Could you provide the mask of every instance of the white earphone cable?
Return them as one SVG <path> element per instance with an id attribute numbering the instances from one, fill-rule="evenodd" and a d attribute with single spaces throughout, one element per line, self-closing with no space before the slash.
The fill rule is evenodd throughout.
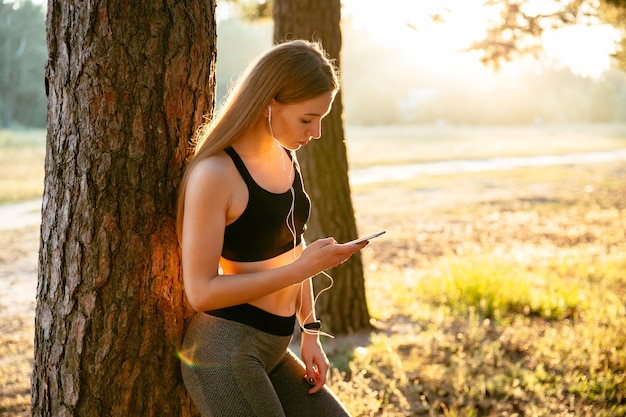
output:
<path id="1" fill-rule="evenodd" d="M 292 159 L 289 173 L 287 170 L 284 159 L 284 148 L 275 137 L 272 128 L 272 123 L 271 106 L 268 106 L 268 123 L 271 136 L 277 145 L 281 155 L 281 163 L 282 169 L 287 178 L 290 182 L 291 204 L 290 208 L 287 214 L 286 224 L 293 238 L 293 258 L 297 260 L 297 254 L 296 250 L 297 242 L 297 234 L 295 222 L 295 193 L 293 186 L 292 173 L 295 181 L 294 167 L 296 155 L 292 150 Z M 329 285 L 321 290 L 313 299 L 311 311 L 307 315 L 302 321 L 305 322 L 312 316 L 318 299 L 321 294 L 331 289 L 334 284 L 333 278 L 325 271 L 319 272 L 327 277 L 330 281 Z M 301 327 L 303 332 L 310 335 L 320 335 L 334 338 L 334 336 L 328 333 L 322 331 L 305 329 Z M 303 281 L 300 284 L 300 301 L 303 297 L 304 289 Z M 298 317 L 302 312 L 302 300 L 298 308 Z"/>

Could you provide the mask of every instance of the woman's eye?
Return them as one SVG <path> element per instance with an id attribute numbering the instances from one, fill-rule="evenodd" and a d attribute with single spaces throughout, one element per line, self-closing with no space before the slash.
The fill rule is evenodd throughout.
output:
<path id="1" fill-rule="evenodd" d="M 302 120 L 300 121 L 304 124 L 309 124 L 313 121 L 309 120 Z"/>

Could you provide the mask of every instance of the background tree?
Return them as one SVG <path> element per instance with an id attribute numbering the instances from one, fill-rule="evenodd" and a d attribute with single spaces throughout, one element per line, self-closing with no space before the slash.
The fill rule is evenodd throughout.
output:
<path id="1" fill-rule="evenodd" d="M 322 127 L 322 139 L 311 144 L 298 152 L 306 187 L 312 199 L 312 215 L 306 234 L 307 240 L 312 241 L 321 237 L 332 236 L 339 241 L 347 241 L 357 236 L 357 231 L 348 178 L 348 166 L 346 149 L 344 141 L 342 96 L 340 91 L 335 100 L 330 114 L 324 119 Z M 274 0 L 274 41 L 279 42 L 288 39 L 299 38 L 311 40 L 320 40 L 328 53 L 340 67 L 341 38 L 340 19 L 340 0 Z M 358 252 L 348 261 L 331 271 L 334 281 L 334 288 L 320 297 L 318 304 L 319 317 L 336 333 L 346 333 L 371 327 L 365 292 L 361 256 Z M 315 280 L 316 290 L 329 284 L 322 276 Z"/>
<path id="2" fill-rule="evenodd" d="M 99 2 L 49 1 L 47 23 L 49 59 L 46 69 L 46 89 L 49 96 L 45 188 L 43 201 L 35 334 L 35 356 L 32 389 L 33 416 L 186 416 L 194 414 L 181 381 L 176 349 L 182 338 L 184 317 L 190 311 L 185 307 L 175 226 L 176 187 L 190 151 L 188 141 L 204 115 L 213 108 L 215 49 L 215 0 L 151 2 L 142 0 Z"/>
<path id="3" fill-rule="evenodd" d="M 481 61 L 496 68 L 504 61 L 510 61 L 519 55 L 526 54 L 537 55 L 541 49 L 541 36 L 547 29 L 556 29 L 575 24 L 588 24 L 607 23 L 620 30 L 622 34 L 615 57 L 620 68 L 626 71 L 626 0 L 569 0 L 563 1 L 560 7 L 547 13 L 539 11 L 535 8 L 528 8 L 530 0 L 487 0 L 486 5 L 500 7 L 500 18 L 488 29 L 484 40 L 473 43 L 469 49 L 481 51 L 483 55 Z"/>
<path id="4" fill-rule="evenodd" d="M 46 52 L 45 32 L 43 28 L 45 19 L 45 14 L 41 5 L 34 5 L 31 1 L 7 2 L 0 0 L 0 127 L 10 128 L 16 125 L 41 127 L 45 125 L 46 102 L 43 81 Z"/>

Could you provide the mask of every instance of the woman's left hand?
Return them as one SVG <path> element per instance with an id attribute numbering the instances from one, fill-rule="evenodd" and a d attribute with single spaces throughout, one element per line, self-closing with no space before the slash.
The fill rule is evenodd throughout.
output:
<path id="1" fill-rule="evenodd" d="M 317 335 L 310 335 L 302 332 L 301 351 L 301 356 L 306 368 L 306 375 L 304 376 L 311 387 L 308 392 L 311 394 L 318 392 L 325 384 L 330 366 L 329 362 L 320 343 Z"/>

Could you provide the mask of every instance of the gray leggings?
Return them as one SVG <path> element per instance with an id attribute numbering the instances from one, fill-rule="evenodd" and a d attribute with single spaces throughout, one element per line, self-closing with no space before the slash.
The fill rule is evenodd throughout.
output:
<path id="1" fill-rule="evenodd" d="M 203 417 L 248 416 L 266 417 L 291 416 L 295 417 L 318 416 L 330 417 L 350 415 L 335 396 L 327 387 L 313 395 L 308 393 L 309 387 L 303 377 L 306 372 L 304 365 L 288 348 L 292 336 L 279 336 L 264 332 L 248 325 L 203 313 L 197 313 L 193 318 L 186 332 L 181 353 L 181 366 L 183 379 L 188 392 Z"/>

